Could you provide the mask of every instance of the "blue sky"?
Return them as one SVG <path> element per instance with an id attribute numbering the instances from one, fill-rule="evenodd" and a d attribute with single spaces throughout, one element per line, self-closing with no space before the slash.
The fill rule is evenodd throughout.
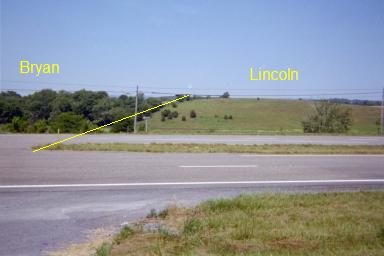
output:
<path id="1" fill-rule="evenodd" d="M 367 95 L 343 95 L 347 98 L 380 99 L 380 91 L 384 84 L 384 1 L 117 1 L 57 1 L 40 1 L 1 0 L 1 89 L 18 89 L 31 90 L 43 88 L 74 90 L 83 88 L 97 90 L 132 92 L 137 83 L 147 95 L 151 92 L 180 93 L 188 91 L 198 94 L 217 94 L 227 90 L 233 95 L 299 95 L 333 93 L 374 93 Z M 299 70 L 300 81 L 249 81 L 249 67 L 271 69 L 283 69 L 290 67 Z M 18 64 L 22 58 L 34 63 L 59 63 L 60 75 L 20 75 Z"/>

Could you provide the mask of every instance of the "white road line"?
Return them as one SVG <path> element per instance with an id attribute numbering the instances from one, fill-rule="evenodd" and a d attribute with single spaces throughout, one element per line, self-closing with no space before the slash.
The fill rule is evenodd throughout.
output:
<path id="1" fill-rule="evenodd" d="M 384 154 L 260 154 L 254 153 L 256 154 L 243 154 L 240 156 L 245 157 L 380 157 L 384 158 Z"/>
<path id="2" fill-rule="evenodd" d="M 296 183 L 303 184 L 314 184 L 318 183 L 322 184 L 331 183 L 384 183 L 384 179 L 359 179 L 357 180 L 286 180 L 264 181 L 219 181 L 197 182 L 164 182 L 142 183 L 124 183 L 90 184 L 60 184 L 22 185 L 0 185 L 0 189 L 8 188 L 55 188 L 78 187 L 105 187 L 128 186 L 166 186 L 189 185 L 225 185 L 248 184 L 292 184 Z"/>
<path id="3" fill-rule="evenodd" d="M 198 165 L 194 166 L 178 166 L 181 168 L 255 168 L 259 166 L 257 165 Z"/>
<path id="4" fill-rule="evenodd" d="M 355 141 L 380 141 L 376 138 L 351 138 L 348 140 Z"/>

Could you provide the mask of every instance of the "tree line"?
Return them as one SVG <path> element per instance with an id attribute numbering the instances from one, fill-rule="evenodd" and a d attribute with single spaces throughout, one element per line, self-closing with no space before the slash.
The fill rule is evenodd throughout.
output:
<path id="1" fill-rule="evenodd" d="M 0 92 L 0 131 L 7 132 L 42 133 L 54 133 L 58 131 L 65 133 L 73 133 L 82 132 L 106 124 L 123 117 L 134 114 L 135 101 L 135 97 L 124 95 L 116 97 L 109 96 L 107 92 L 103 91 L 95 91 L 81 90 L 74 92 L 61 91 L 57 92 L 50 89 L 45 89 L 23 97 L 14 91 Z M 145 98 L 143 93 L 139 93 L 138 98 L 138 112 L 161 104 L 162 98 Z M 112 132 L 133 131 L 133 119 L 127 119 L 110 127 Z M 138 116 L 139 122 L 144 116 Z M 149 115 L 157 110 L 157 109 L 147 114 Z"/>

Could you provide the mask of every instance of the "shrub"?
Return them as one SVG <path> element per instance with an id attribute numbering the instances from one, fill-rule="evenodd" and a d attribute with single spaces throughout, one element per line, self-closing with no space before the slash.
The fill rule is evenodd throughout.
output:
<path id="1" fill-rule="evenodd" d="M 190 118 L 196 118 L 197 115 L 195 110 L 191 110 L 190 113 Z"/>
<path id="2" fill-rule="evenodd" d="M 177 118 L 178 116 L 178 111 L 173 111 L 172 114 L 173 118 Z"/>
<path id="3" fill-rule="evenodd" d="M 72 112 L 64 112 L 66 113 L 61 113 L 52 119 L 50 123 L 52 128 L 53 132 L 56 132 L 59 128 L 61 133 L 76 133 L 83 130 L 87 128 L 87 122 L 82 116 L 75 114 Z"/>
<path id="4" fill-rule="evenodd" d="M 35 132 L 39 133 L 43 133 L 47 131 L 48 127 L 47 122 L 46 120 L 40 120 L 42 119 L 38 120 L 34 123 L 34 127 L 33 127 Z"/>
<path id="5" fill-rule="evenodd" d="M 161 112 L 161 116 L 164 117 L 169 117 L 167 116 L 171 115 L 171 111 L 169 109 L 165 109 Z"/>
<path id="6" fill-rule="evenodd" d="M 173 104 L 172 102 L 172 107 L 174 108 L 178 108 L 176 107 L 178 106 L 176 102 L 174 102 Z"/>
<path id="7" fill-rule="evenodd" d="M 226 116 L 225 114 L 224 119 L 227 120 L 228 118 L 227 114 Z"/>
<path id="8" fill-rule="evenodd" d="M 328 102 L 323 101 L 315 105 L 315 112 L 310 115 L 306 120 L 302 121 L 303 131 L 306 133 L 310 132 L 313 133 L 319 133 L 323 132 L 330 133 L 340 133 L 348 131 L 352 125 L 351 110 L 342 108 L 340 104 Z"/>
<path id="9" fill-rule="evenodd" d="M 165 121 L 165 117 L 163 115 L 161 118 L 162 123 L 163 122 Z"/>
<path id="10" fill-rule="evenodd" d="M 229 114 L 228 119 L 231 119 L 232 121 L 233 118 L 231 114 L 230 116 Z"/>
<path id="11" fill-rule="evenodd" d="M 229 98 L 230 96 L 229 92 L 224 92 L 222 96 L 220 97 L 223 98 Z"/>
<path id="12" fill-rule="evenodd" d="M 182 121 L 186 121 L 186 116 L 183 115 L 182 117 Z"/>
<path id="13" fill-rule="evenodd" d="M 10 125 L 8 126 L 10 131 L 18 132 L 22 132 L 26 131 L 28 125 L 27 121 L 22 118 L 18 116 L 14 116 L 16 117 L 13 117 Z"/>

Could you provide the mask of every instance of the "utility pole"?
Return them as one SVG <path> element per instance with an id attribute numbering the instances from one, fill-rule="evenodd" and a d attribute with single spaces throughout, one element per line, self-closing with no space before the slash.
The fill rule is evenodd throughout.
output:
<path id="1" fill-rule="evenodd" d="M 384 86 L 383 89 L 382 97 L 381 112 L 381 134 L 383 137 L 384 133 Z"/>
<path id="2" fill-rule="evenodd" d="M 137 122 L 137 116 L 136 116 L 138 108 L 138 84 L 137 86 L 136 93 L 135 108 L 134 124 L 134 133 L 137 133 L 137 126 L 136 128 Z"/>

